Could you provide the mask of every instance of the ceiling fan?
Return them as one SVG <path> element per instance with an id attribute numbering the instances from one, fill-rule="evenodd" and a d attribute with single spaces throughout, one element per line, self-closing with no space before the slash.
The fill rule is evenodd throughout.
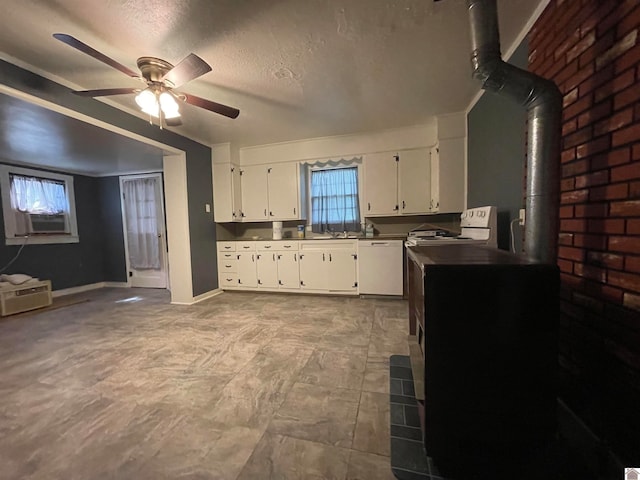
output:
<path id="1" fill-rule="evenodd" d="M 118 88 L 75 91 L 73 93 L 80 96 L 89 97 L 107 96 L 136 93 L 136 103 L 140 106 L 141 110 L 150 116 L 150 122 L 153 116 L 159 119 L 160 129 L 164 121 L 167 126 L 176 126 L 181 125 L 179 106 L 181 101 L 233 119 L 237 118 L 240 113 L 238 109 L 198 97 L 190 94 L 175 92 L 174 89 L 211 71 L 211 67 L 203 60 L 195 54 L 191 53 L 175 66 L 164 60 L 154 57 L 139 57 L 136 63 L 141 73 L 137 73 L 70 35 L 61 33 L 54 33 L 54 38 L 110 66 L 131 77 L 141 81 L 146 84 L 146 88 Z"/>

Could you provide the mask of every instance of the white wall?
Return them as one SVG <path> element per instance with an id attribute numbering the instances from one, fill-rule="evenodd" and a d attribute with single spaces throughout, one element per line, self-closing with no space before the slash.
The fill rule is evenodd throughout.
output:
<path id="1" fill-rule="evenodd" d="M 240 165 L 249 165 L 279 162 L 362 155 L 362 154 L 434 146 L 437 140 L 437 125 L 435 120 L 430 124 L 378 132 L 317 138 L 297 141 L 250 147 L 240 149 Z M 226 157 L 225 147 L 216 145 L 212 148 L 221 150 L 218 154 L 221 159 Z M 218 162 L 214 152 L 214 163 Z"/>

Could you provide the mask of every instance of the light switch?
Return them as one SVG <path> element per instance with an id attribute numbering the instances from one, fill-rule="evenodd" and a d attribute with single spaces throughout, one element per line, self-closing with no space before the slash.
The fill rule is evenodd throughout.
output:
<path id="1" fill-rule="evenodd" d="M 206 213 L 210 213 L 211 212 L 211 208 L 210 204 L 206 203 L 208 204 L 205 204 L 205 211 Z"/>

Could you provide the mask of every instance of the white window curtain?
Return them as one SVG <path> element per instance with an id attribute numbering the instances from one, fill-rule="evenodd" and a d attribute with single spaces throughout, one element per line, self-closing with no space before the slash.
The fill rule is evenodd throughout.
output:
<path id="1" fill-rule="evenodd" d="M 69 214 L 69 205 L 65 189 L 65 182 L 33 177 L 29 177 L 18 175 L 11 175 L 11 208 L 17 211 L 39 214 L 53 215 L 65 212 Z"/>
<path id="2" fill-rule="evenodd" d="M 157 178 L 140 178 L 123 181 L 123 187 L 125 210 L 125 215 L 130 266 L 136 269 L 160 269 L 160 243 L 158 223 L 157 187 Z"/>
<path id="3" fill-rule="evenodd" d="M 312 230 L 313 232 L 320 233 L 328 231 L 357 231 L 361 230 L 358 191 L 358 170 L 356 166 L 347 168 L 335 168 L 311 171 Z"/>

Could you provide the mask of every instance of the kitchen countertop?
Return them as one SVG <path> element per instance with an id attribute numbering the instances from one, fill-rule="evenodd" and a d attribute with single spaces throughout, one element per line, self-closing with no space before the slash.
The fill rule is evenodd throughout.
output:
<path id="1" fill-rule="evenodd" d="M 380 235 L 376 235 L 372 237 L 356 236 L 328 238 L 324 237 L 309 237 L 301 238 L 293 237 L 276 240 L 266 237 L 261 237 L 257 239 L 249 237 L 243 237 L 225 240 L 217 240 L 220 241 L 273 241 L 277 242 L 282 241 L 311 241 L 316 240 L 316 241 L 339 240 L 406 240 L 407 235 L 395 234 L 384 234 Z"/>

